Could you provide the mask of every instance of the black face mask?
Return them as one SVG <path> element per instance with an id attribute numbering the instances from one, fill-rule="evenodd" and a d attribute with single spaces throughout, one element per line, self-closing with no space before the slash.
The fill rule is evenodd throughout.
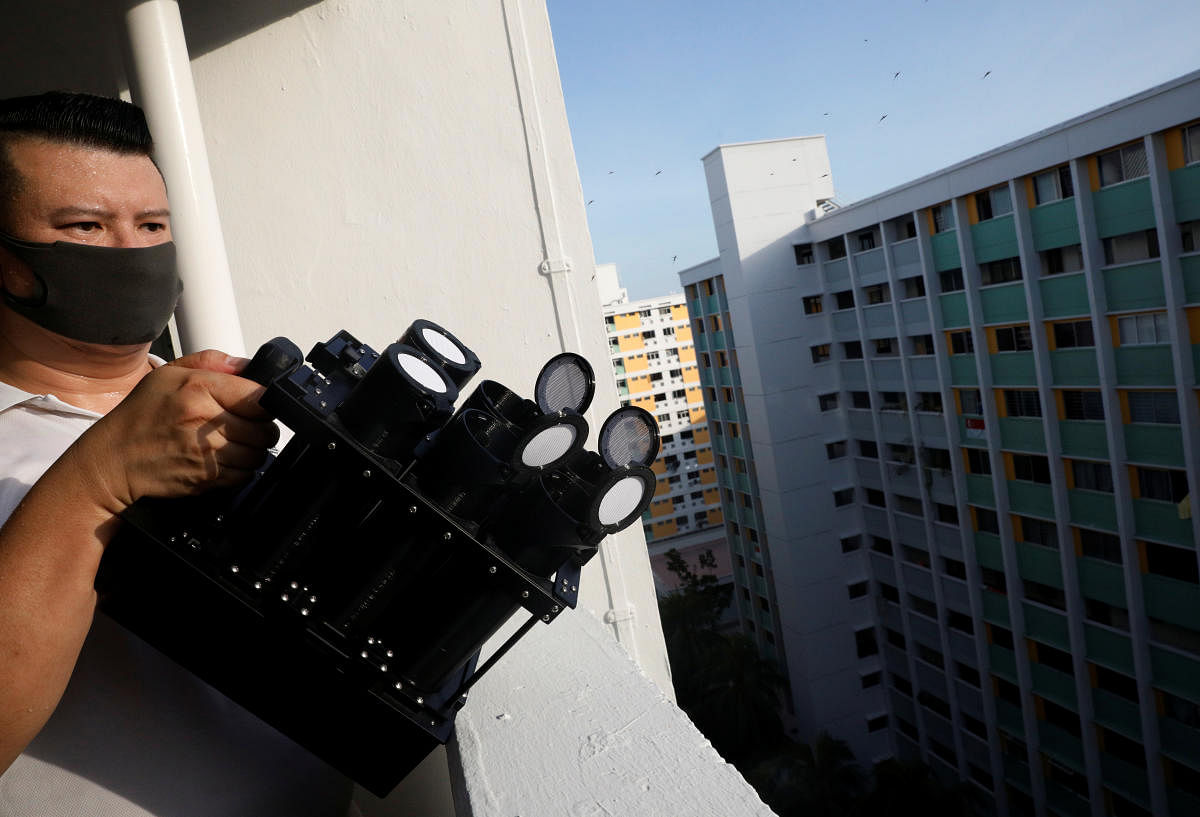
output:
<path id="1" fill-rule="evenodd" d="M 18 313 L 50 331 L 78 341 L 108 345 L 127 345 L 151 342 L 161 334 L 174 309 L 183 286 L 176 267 L 175 245 L 170 242 L 145 248 L 116 248 L 63 242 L 47 243 L 27 242 L 0 232 L 0 244 L 27 265 L 37 279 L 39 293 L 29 298 L 19 298 L 5 291 L 3 295 L 8 306 Z"/>

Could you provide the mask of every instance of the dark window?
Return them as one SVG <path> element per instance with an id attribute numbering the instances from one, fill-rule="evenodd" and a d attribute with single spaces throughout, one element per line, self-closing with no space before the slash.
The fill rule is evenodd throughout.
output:
<path id="1" fill-rule="evenodd" d="M 1040 253 L 1041 266 L 1043 275 L 1053 275 L 1081 271 L 1084 265 L 1081 244 L 1074 244 L 1045 250 Z"/>
<path id="2" fill-rule="evenodd" d="M 1077 460 L 1072 460 L 1071 466 L 1075 489 L 1099 491 L 1109 493 L 1113 492 L 1112 472 L 1109 463 L 1093 462 Z"/>
<path id="3" fill-rule="evenodd" d="M 1175 391 L 1129 391 L 1127 395 L 1131 423 L 1180 424 L 1180 420 L 1178 400 Z"/>
<path id="4" fill-rule="evenodd" d="M 1095 345 L 1093 328 L 1090 320 L 1083 320 L 1074 322 L 1058 323 L 1053 325 L 1056 348 L 1092 347 Z"/>
<path id="5" fill-rule="evenodd" d="M 966 580 L 966 567 L 963 561 L 949 557 L 942 557 L 943 570 L 946 575 L 959 579 Z"/>
<path id="6" fill-rule="evenodd" d="M 890 302 L 891 298 L 889 288 L 887 284 L 878 284 L 869 286 L 863 288 L 863 293 L 868 305 L 880 304 Z"/>
<path id="7" fill-rule="evenodd" d="M 857 653 L 858 658 L 864 658 L 879 653 L 874 628 L 866 628 L 855 633 L 855 637 Z"/>
<path id="8" fill-rule="evenodd" d="M 815 314 L 823 312 L 823 304 L 821 295 L 807 296 L 803 298 L 803 307 L 805 314 Z"/>
<path id="9" fill-rule="evenodd" d="M 846 441 L 835 441 L 837 442 L 827 443 L 826 446 L 827 458 L 830 460 L 841 458 L 846 455 Z"/>
<path id="10" fill-rule="evenodd" d="M 893 546 L 890 540 L 884 537 L 878 536 L 872 536 L 871 550 L 891 556 L 893 553 Z"/>
<path id="11" fill-rule="evenodd" d="M 933 694 L 926 690 L 923 690 L 918 693 L 918 702 L 931 711 L 936 713 L 946 719 L 950 720 L 950 709 L 948 703 L 939 696 Z M 922 645 L 918 644 L 918 653 Z"/>
<path id="12" fill-rule="evenodd" d="M 1099 665 L 1093 664 L 1092 668 L 1097 682 L 1097 687 L 1134 702 L 1138 702 L 1139 698 L 1136 681 L 1131 677 Z"/>
<path id="13" fill-rule="evenodd" d="M 992 643 L 1004 648 L 1014 650 L 1014 643 L 1011 630 L 993 623 L 988 624 L 992 634 Z"/>
<path id="14" fill-rule="evenodd" d="M 1078 529 L 1082 555 L 1119 564 L 1123 563 L 1120 541 L 1119 537 L 1113 534 L 1086 529 Z"/>
<path id="15" fill-rule="evenodd" d="M 910 606 L 913 611 L 936 621 L 937 617 L 937 607 L 935 603 L 916 595 L 910 593 L 908 596 Z"/>
<path id="16" fill-rule="evenodd" d="M 856 238 L 859 252 L 870 250 L 875 248 L 875 240 L 873 232 L 868 231 L 858 234 Z"/>
<path id="17" fill-rule="evenodd" d="M 1003 390 L 1008 417 L 1042 417 L 1042 412 L 1039 394 L 1034 390 Z"/>
<path id="18" fill-rule="evenodd" d="M 834 505 L 840 507 L 850 505 L 854 500 L 854 488 L 845 488 L 833 492 Z"/>
<path id="19" fill-rule="evenodd" d="M 1021 540 L 1029 543 L 1038 544 L 1046 547 L 1057 548 L 1058 544 L 1056 526 L 1054 522 L 1021 516 L 1019 518 L 1021 530 Z"/>
<path id="20" fill-rule="evenodd" d="M 819 408 L 822 411 L 830 411 L 838 408 L 839 404 L 839 396 L 837 392 L 820 395 L 818 396 Z"/>
<path id="21" fill-rule="evenodd" d="M 980 265 L 981 285 L 985 286 L 1021 280 L 1023 276 L 1018 256 L 984 263 Z"/>
<path id="22" fill-rule="evenodd" d="M 933 224 L 933 233 L 940 233 L 950 229 L 954 229 L 954 216 L 950 203 L 944 203 L 930 208 Z"/>
<path id="23" fill-rule="evenodd" d="M 885 633 L 888 643 L 902 650 L 906 648 L 906 641 L 903 634 L 891 628 L 885 628 Z"/>
<path id="24" fill-rule="evenodd" d="M 1051 482 L 1049 462 L 1047 457 L 1039 455 L 1013 454 L 1014 472 L 1016 479 L 1047 484 Z"/>
<path id="25" fill-rule="evenodd" d="M 860 341 L 851 341 L 842 343 L 843 351 L 843 359 L 863 359 L 863 354 L 862 345 Z"/>
<path id="26" fill-rule="evenodd" d="M 961 612 L 952 610 L 948 611 L 947 620 L 948 626 L 970 635 L 974 635 L 974 626 L 971 617 Z"/>
<path id="27" fill-rule="evenodd" d="M 1156 228 L 1148 229 L 1102 239 L 1102 244 L 1105 265 L 1115 265 L 1127 263 L 1133 263 L 1159 257 L 1159 247 Z"/>
<path id="28" fill-rule="evenodd" d="M 1099 169 L 1100 185 L 1102 187 L 1149 175 L 1149 167 L 1144 144 L 1138 142 L 1101 154 L 1097 158 Z"/>
<path id="29" fill-rule="evenodd" d="M 1001 186 L 979 193 L 975 194 L 975 198 L 978 220 L 982 221 L 998 217 L 1012 212 L 1011 196 L 1008 186 Z"/>
<path id="30" fill-rule="evenodd" d="M 981 677 L 978 671 L 974 668 L 961 662 L 955 661 L 955 669 L 957 677 L 972 686 L 979 688 L 981 685 Z"/>
<path id="31" fill-rule="evenodd" d="M 879 338 L 874 340 L 874 353 L 876 357 L 889 357 L 899 355 L 899 350 L 898 343 L 896 338 Z"/>
<path id="32" fill-rule="evenodd" d="M 1085 617 L 1092 621 L 1114 628 L 1129 631 L 1129 618 L 1127 610 L 1093 599 L 1085 597 Z"/>
<path id="33" fill-rule="evenodd" d="M 1071 197 L 1073 196 L 1073 184 L 1069 166 L 1064 165 L 1034 176 L 1035 199 L 1037 204 L 1041 204 Z"/>
<path id="34" fill-rule="evenodd" d="M 912 697 L 913 690 L 910 682 L 904 677 L 892 671 L 889 675 L 892 684 L 895 689 L 908 697 Z"/>
<path id="35" fill-rule="evenodd" d="M 926 296 L 926 291 L 923 277 L 919 276 L 913 276 L 899 280 L 903 288 L 903 299 Z"/>
<path id="36" fill-rule="evenodd" d="M 1105 418 L 1101 393 L 1097 391 L 1080 391 L 1064 390 L 1062 394 L 1066 419 L 1077 420 L 1104 420 Z"/>
<path id="37" fill-rule="evenodd" d="M 843 553 L 848 553 L 857 550 L 861 547 L 861 537 L 858 535 L 851 535 L 853 536 L 845 537 L 840 539 L 841 548 Z"/>
<path id="38" fill-rule="evenodd" d="M 895 586 L 885 582 L 879 582 L 880 596 L 887 601 L 898 604 L 899 602 L 899 595 L 898 590 Z"/>
<path id="39" fill-rule="evenodd" d="M 1145 751 L 1142 744 L 1103 727 L 1099 727 L 1104 751 L 1141 769 L 1146 769 Z M 1048 711 L 1046 720 L 1050 720 Z"/>
<path id="40" fill-rule="evenodd" d="M 969 330 L 962 330 L 949 333 L 951 352 L 953 354 L 973 353 L 974 349 L 973 338 Z"/>
<path id="41" fill-rule="evenodd" d="M 850 391 L 852 403 L 852 407 L 856 409 L 871 409 L 870 393 L 866 391 Z"/>
<path id="42" fill-rule="evenodd" d="M 866 491 L 866 503 L 878 507 L 886 507 L 886 500 L 883 492 L 875 489 L 867 488 Z"/>
<path id="43" fill-rule="evenodd" d="M 878 446 L 874 441 L 866 440 L 857 440 L 859 451 L 859 455 L 863 457 L 874 459 L 878 459 Z"/>
<path id="44" fill-rule="evenodd" d="M 1144 542 L 1148 572 L 1195 584 L 1200 584 L 1196 552 L 1193 548 L 1184 548 L 1151 542 Z"/>
<path id="45" fill-rule="evenodd" d="M 802 244 L 793 245 L 795 260 L 797 265 L 806 265 L 814 263 L 814 259 L 812 243 Z"/>
<path id="46" fill-rule="evenodd" d="M 861 676 L 861 686 L 865 689 L 877 686 L 882 682 L 882 671 L 877 670 Z"/>
<path id="47" fill-rule="evenodd" d="M 1006 593 L 1006 580 L 1003 573 L 992 568 L 980 567 L 981 582 L 985 588 L 1002 594 Z"/>
<path id="48" fill-rule="evenodd" d="M 982 396 L 980 390 L 976 389 L 965 389 L 959 391 L 959 397 L 962 409 L 962 414 L 977 415 L 982 415 Z"/>
<path id="49" fill-rule="evenodd" d="M 855 599 L 865 596 L 869 591 L 869 581 L 860 581 L 847 586 L 847 591 L 850 599 Z"/>
<path id="50" fill-rule="evenodd" d="M 939 279 L 940 289 L 942 293 L 961 291 L 965 288 L 963 273 L 960 268 L 943 271 L 939 275 Z"/>
<path id="51" fill-rule="evenodd" d="M 1181 502 L 1188 493 L 1186 472 L 1181 470 L 1138 467 L 1137 471 L 1140 494 L 1142 498 L 1168 501 L 1176 503 Z"/>
<path id="52" fill-rule="evenodd" d="M 932 335 L 927 334 L 912 336 L 910 339 L 913 355 L 918 356 L 931 355 L 935 354 L 934 344 Z"/>
<path id="53" fill-rule="evenodd" d="M 839 237 L 823 242 L 828 260 L 836 260 L 845 257 L 847 253 L 844 237 Z"/>
<path id="54" fill-rule="evenodd" d="M 988 452 L 986 450 L 970 447 L 965 448 L 969 474 L 970 473 L 974 474 L 987 475 L 991 474 L 990 460 Z"/>
<path id="55" fill-rule="evenodd" d="M 1067 652 L 1038 642 L 1036 648 L 1038 663 L 1068 675 L 1074 675 L 1074 670 L 1071 655 Z"/>
<path id="56" fill-rule="evenodd" d="M 822 344 L 810 347 L 811 358 L 813 363 L 821 363 L 830 360 L 831 354 L 829 344 Z"/>
<path id="57" fill-rule="evenodd" d="M 852 290 L 845 290 L 834 293 L 835 305 L 838 310 L 849 309 L 854 307 L 854 296 Z"/>
<path id="58" fill-rule="evenodd" d="M 955 506 L 943 503 L 935 503 L 936 519 L 940 522 L 957 525 L 958 523 L 958 514 Z"/>
<path id="59" fill-rule="evenodd" d="M 899 731 L 913 741 L 918 741 L 918 732 L 916 727 L 910 722 L 900 717 L 896 718 Z"/>
<path id="60" fill-rule="evenodd" d="M 997 344 L 998 352 L 1027 351 L 1032 350 L 1031 332 L 1029 326 L 1025 325 L 1001 327 L 994 330 Z"/>
<path id="61" fill-rule="evenodd" d="M 974 507 L 974 512 L 976 523 L 976 529 L 980 531 L 999 534 L 998 516 L 995 511 L 984 508 Z"/>

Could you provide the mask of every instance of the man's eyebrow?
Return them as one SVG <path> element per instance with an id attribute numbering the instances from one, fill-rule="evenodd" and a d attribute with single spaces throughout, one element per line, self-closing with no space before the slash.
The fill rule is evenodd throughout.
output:
<path id="1" fill-rule="evenodd" d="M 111 218 L 114 213 L 101 207 L 65 206 L 53 210 L 50 214 L 51 218 L 56 219 L 78 216 L 86 216 L 106 218 Z"/>
<path id="2" fill-rule="evenodd" d="M 139 217 L 170 217 L 170 210 L 167 208 L 153 208 L 144 210 L 139 213 Z"/>

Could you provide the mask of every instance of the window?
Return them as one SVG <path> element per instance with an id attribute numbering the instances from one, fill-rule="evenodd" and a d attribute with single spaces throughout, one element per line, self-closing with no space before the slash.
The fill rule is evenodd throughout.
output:
<path id="1" fill-rule="evenodd" d="M 983 415 L 981 391 L 977 389 L 965 389 L 958 392 L 962 410 L 961 414 L 978 415 Z"/>
<path id="2" fill-rule="evenodd" d="M 968 615 L 959 611 L 949 610 L 947 616 L 947 626 L 969 635 L 974 635 L 974 626 L 972 618 Z"/>
<path id="3" fill-rule="evenodd" d="M 1046 484 L 1050 484 L 1050 474 L 1049 461 L 1047 457 L 1038 455 L 1012 454 L 1015 479 Z"/>
<path id="4" fill-rule="evenodd" d="M 869 588 L 869 582 L 864 580 L 851 584 L 847 586 L 847 591 L 849 599 L 855 599 L 867 595 Z"/>
<path id="5" fill-rule="evenodd" d="M 859 658 L 865 658 L 879 653 L 874 628 L 866 628 L 855 632 L 856 651 Z"/>
<path id="6" fill-rule="evenodd" d="M 911 216 L 902 216 L 889 223 L 892 229 L 893 240 L 898 241 L 902 241 L 915 238 L 917 235 L 915 219 Z"/>
<path id="7" fill-rule="evenodd" d="M 899 602 L 899 593 L 897 587 L 886 582 L 881 581 L 879 584 L 880 593 L 881 597 L 887 601 L 898 604 Z"/>
<path id="8" fill-rule="evenodd" d="M 1116 149 L 1098 156 L 1100 183 L 1101 187 L 1107 186 L 1148 175 L 1149 169 L 1144 144 L 1139 142 Z"/>
<path id="9" fill-rule="evenodd" d="M 1103 421 L 1105 417 L 1101 393 L 1097 391 L 1082 391 L 1064 390 L 1062 394 L 1065 416 L 1068 420 L 1098 420 Z"/>
<path id="10" fill-rule="evenodd" d="M 837 409 L 839 406 L 839 394 L 835 392 L 833 393 L 823 394 L 818 396 L 819 410 L 823 412 Z"/>
<path id="11" fill-rule="evenodd" d="M 996 624 L 989 624 L 988 626 L 992 635 L 992 643 L 1010 650 L 1014 650 L 1014 642 L 1011 630 Z"/>
<path id="12" fill-rule="evenodd" d="M 974 507 L 973 509 L 976 522 L 976 528 L 978 531 L 999 534 L 998 517 L 995 511 L 984 508 Z"/>
<path id="13" fill-rule="evenodd" d="M 1183 136 L 1185 163 L 1188 164 L 1200 162 L 1200 124 L 1196 124 L 1183 128 Z"/>
<path id="14" fill-rule="evenodd" d="M 935 503 L 936 521 L 956 525 L 958 524 L 958 515 L 956 506 L 942 503 Z"/>
<path id="15" fill-rule="evenodd" d="M 797 265 L 808 265 L 814 263 L 814 258 L 812 244 L 809 243 L 793 245 L 795 260 Z"/>
<path id="16" fill-rule="evenodd" d="M 1195 252 L 1200 246 L 1200 220 L 1194 220 L 1180 223 L 1181 239 L 1181 248 L 1182 252 L 1187 253 Z"/>
<path id="17" fill-rule="evenodd" d="M 859 252 L 871 250 L 875 248 L 875 238 L 873 232 L 867 231 L 857 235 L 856 240 Z"/>
<path id="18" fill-rule="evenodd" d="M 990 461 L 989 455 L 986 450 L 974 448 L 965 448 L 968 467 L 968 472 L 974 474 L 991 474 Z"/>
<path id="19" fill-rule="evenodd" d="M 1004 390 L 1003 393 L 1008 417 L 1042 417 L 1040 398 L 1038 392 L 1034 390 Z"/>
<path id="20" fill-rule="evenodd" d="M 894 494 L 895 511 L 915 516 L 923 516 L 923 507 L 920 499 L 902 495 Z"/>
<path id="21" fill-rule="evenodd" d="M 930 333 L 923 335 L 911 336 L 912 353 L 914 356 L 931 355 L 935 353 L 933 337 Z"/>
<path id="22" fill-rule="evenodd" d="M 946 575 L 954 578 L 966 580 L 966 567 L 964 562 L 950 557 L 942 557 L 943 570 Z"/>
<path id="23" fill-rule="evenodd" d="M 924 280 L 922 276 L 913 276 L 899 280 L 902 290 L 902 298 L 907 299 L 911 298 L 922 297 L 926 295 Z"/>
<path id="24" fill-rule="evenodd" d="M 1150 573 L 1200 585 L 1200 574 L 1195 549 L 1185 548 L 1150 542 L 1142 542 L 1142 546 L 1146 555 L 1147 570 Z"/>
<path id="25" fill-rule="evenodd" d="M 1019 538 L 1025 542 L 1057 549 L 1058 545 L 1056 523 L 1043 520 L 1021 516 L 1019 520 L 1021 529 Z"/>
<path id="26" fill-rule="evenodd" d="M 962 330 L 949 333 L 949 338 L 951 354 L 956 354 L 973 353 L 974 349 L 973 338 L 970 330 Z"/>
<path id="27" fill-rule="evenodd" d="M 861 546 L 861 537 L 858 535 L 852 535 L 852 536 L 841 538 L 840 541 L 841 549 L 843 553 L 849 553 L 858 550 Z"/>
<path id="28" fill-rule="evenodd" d="M 829 344 L 820 344 L 810 348 L 811 355 L 813 363 L 821 363 L 830 360 L 831 356 L 830 348 Z"/>
<path id="29" fill-rule="evenodd" d="M 960 267 L 959 268 L 943 271 L 939 274 L 939 279 L 940 289 L 942 293 L 961 291 L 965 288 L 963 273 Z"/>
<path id="30" fill-rule="evenodd" d="M 1007 184 L 974 195 L 979 222 L 998 217 L 1012 212 L 1012 204 L 1009 190 Z"/>
<path id="31" fill-rule="evenodd" d="M 888 643 L 902 650 L 906 649 L 906 640 L 902 633 L 891 628 L 885 628 L 885 633 Z"/>
<path id="32" fill-rule="evenodd" d="M 1136 467 L 1140 497 L 1147 499 L 1152 499 L 1179 503 L 1188 493 L 1186 472 L 1181 470 Z"/>
<path id="33" fill-rule="evenodd" d="M 827 260 L 836 260 L 845 257 L 847 253 L 844 237 L 839 237 L 834 239 L 824 242 Z"/>
<path id="34" fill-rule="evenodd" d="M 845 290 L 834 293 L 835 305 L 837 310 L 849 309 L 854 307 L 854 296 L 852 290 Z"/>
<path id="35" fill-rule="evenodd" d="M 925 447 L 922 452 L 924 465 L 931 468 L 938 469 L 942 471 L 949 471 L 951 466 L 949 450 L 935 447 Z"/>
<path id="36" fill-rule="evenodd" d="M 980 265 L 981 285 L 986 286 L 1021 280 L 1023 276 L 1018 256 L 984 263 Z"/>
<path id="37" fill-rule="evenodd" d="M 861 341 L 849 341 L 842 344 L 843 350 L 843 358 L 848 360 L 855 359 L 860 359 L 864 358 Z"/>
<path id="38" fill-rule="evenodd" d="M 1112 471 L 1108 463 L 1074 460 L 1070 462 L 1075 489 L 1113 493 Z"/>
<path id="39" fill-rule="evenodd" d="M 1156 228 L 1149 229 L 1103 239 L 1102 243 L 1105 265 L 1114 265 L 1138 262 L 1159 257 L 1159 248 Z"/>
<path id="40" fill-rule="evenodd" d="M 907 401 L 904 393 L 887 391 L 880 393 L 882 403 L 881 410 L 886 411 L 907 411 Z"/>
<path id="41" fill-rule="evenodd" d="M 1170 342 L 1170 336 L 1169 325 L 1166 312 L 1148 312 L 1134 315 L 1122 316 L 1118 318 L 1119 342 L 1121 346 L 1132 345 L 1166 344 Z"/>
<path id="42" fill-rule="evenodd" d="M 845 488 L 833 492 L 834 503 L 836 507 L 840 507 L 848 505 L 852 503 L 854 498 L 854 488 Z"/>
<path id="43" fill-rule="evenodd" d="M 913 612 L 914 612 L 937 621 L 937 607 L 935 603 L 914 594 L 908 594 L 909 605 Z"/>
<path id="44" fill-rule="evenodd" d="M 875 357 L 886 357 L 895 356 L 899 354 L 897 339 L 893 338 L 878 338 L 874 340 L 874 347 Z"/>
<path id="45" fill-rule="evenodd" d="M 914 464 L 915 460 L 915 453 L 911 445 L 891 443 L 888 446 L 888 458 L 890 461 L 908 464 Z"/>
<path id="46" fill-rule="evenodd" d="M 1073 195 L 1073 185 L 1070 167 L 1065 164 L 1054 169 L 1035 175 L 1034 180 L 1035 200 L 1038 205 L 1074 196 Z"/>
<path id="47" fill-rule="evenodd" d="M 1045 250 L 1039 254 L 1042 275 L 1052 275 L 1079 271 L 1083 269 L 1083 258 L 1081 245 L 1076 244 Z"/>
<path id="48" fill-rule="evenodd" d="M 882 671 L 877 670 L 861 676 L 861 684 L 863 689 L 871 688 L 879 685 L 882 681 Z M 885 724 L 886 726 L 886 716 L 884 716 Z"/>
<path id="49" fill-rule="evenodd" d="M 857 441 L 859 453 L 861 457 L 873 459 L 878 459 L 878 447 L 875 441 L 858 439 Z"/>
<path id="50" fill-rule="evenodd" d="M 666 336 L 674 335 L 675 331 L 675 327 L 668 326 L 661 329 L 663 335 Z M 671 351 L 676 351 L 674 350 L 668 350 Z"/>
<path id="51" fill-rule="evenodd" d="M 890 672 L 889 675 L 892 685 L 897 691 L 906 696 L 911 697 L 913 692 L 911 682 L 903 676 L 895 672 Z"/>
<path id="52" fill-rule="evenodd" d="M 871 409 L 871 404 L 869 392 L 865 391 L 850 391 L 852 403 L 852 407 L 856 409 Z"/>
<path id="53" fill-rule="evenodd" d="M 891 301 L 889 286 L 885 283 L 864 287 L 863 291 L 867 304 L 880 304 L 889 302 Z"/>
<path id="54" fill-rule="evenodd" d="M 846 441 L 838 441 L 836 442 L 826 444 L 827 459 L 832 460 L 841 458 L 846 455 Z"/>
<path id="55" fill-rule="evenodd" d="M 919 412 L 925 412 L 941 414 L 944 413 L 942 395 L 938 392 L 917 392 L 917 401 L 915 410 Z"/>
<path id="56" fill-rule="evenodd" d="M 1116 629 L 1129 630 L 1129 619 L 1127 610 L 1099 601 L 1085 597 L 1085 617 L 1090 620 Z"/>
<path id="57" fill-rule="evenodd" d="M 1002 327 L 994 329 L 998 352 L 1027 351 L 1032 350 L 1031 332 L 1028 325 L 1018 325 L 1020 326 Z"/>
<path id="58" fill-rule="evenodd" d="M 954 228 L 954 216 L 949 203 L 944 203 L 930 208 L 930 211 L 933 223 L 933 232 L 936 234 Z"/>
<path id="59" fill-rule="evenodd" d="M 877 507 L 886 507 L 886 500 L 883 492 L 875 489 L 867 488 L 865 490 L 866 500 L 867 504 Z"/>
<path id="60" fill-rule="evenodd" d="M 805 314 L 817 314 L 823 311 L 822 297 L 818 295 L 814 296 L 808 296 L 803 298 L 803 307 Z"/>
<path id="61" fill-rule="evenodd" d="M 1108 533 L 1085 529 L 1077 529 L 1082 555 L 1118 564 L 1123 564 L 1120 540 L 1118 536 Z"/>
<path id="62" fill-rule="evenodd" d="M 1091 347 L 1095 345 L 1092 324 L 1090 320 L 1077 321 L 1052 324 L 1056 348 L 1068 348 Z"/>
<path id="63" fill-rule="evenodd" d="M 907 562 L 928 568 L 930 565 L 929 555 L 927 551 L 923 549 L 904 544 L 900 545 L 903 559 Z"/>
<path id="64" fill-rule="evenodd" d="M 1130 422 L 1135 423 L 1179 424 L 1180 420 L 1178 400 L 1175 391 L 1129 391 L 1127 396 L 1130 413 Z"/>

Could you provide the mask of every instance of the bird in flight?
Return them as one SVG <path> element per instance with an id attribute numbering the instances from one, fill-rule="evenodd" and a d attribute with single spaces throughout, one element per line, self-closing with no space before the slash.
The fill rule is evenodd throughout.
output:
<path id="1" fill-rule="evenodd" d="M 896 73 L 895 71 L 893 78 L 894 80 L 898 78 L 901 74 L 900 70 L 899 72 L 898 70 Z"/>
<path id="2" fill-rule="evenodd" d="M 658 170 L 654 175 L 656 176 L 662 173 L 662 170 Z"/>
<path id="3" fill-rule="evenodd" d="M 824 116 L 828 116 L 831 114 L 828 112 L 826 112 L 822 115 Z"/>
<path id="4" fill-rule="evenodd" d="M 676 261 L 678 256 L 676 255 L 674 255 L 672 259 L 673 264 Z"/>
<path id="5" fill-rule="evenodd" d="M 610 170 L 609 172 L 608 170 L 608 175 L 611 175 L 615 173 L 615 171 Z"/>
<path id="6" fill-rule="evenodd" d="M 825 173 L 819 178 L 827 178 L 829 175 L 829 173 Z"/>
<path id="7" fill-rule="evenodd" d="M 982 79 L 986 78 L 990 75 L 991 71 L 989 70 L 980 78 Z"/>
<path id="8" fill-rule="evenodd" d="M 589 206 L 594 203 L 594 200 L 589 200 L 587 204 Z"/>
<path id="9" fill-rule="evenodd" d="M 880 118 L 877 123 L 877 124 L 887 118 L 888 115 L 885 112 Z"/>

